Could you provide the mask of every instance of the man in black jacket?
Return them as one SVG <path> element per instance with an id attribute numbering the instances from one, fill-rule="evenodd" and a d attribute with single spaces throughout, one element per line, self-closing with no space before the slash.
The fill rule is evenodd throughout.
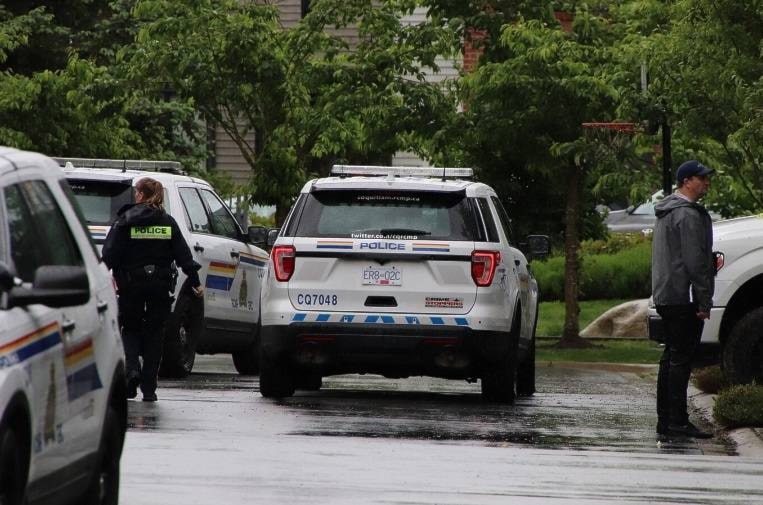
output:
<path id="1" fill-rule="evenodd" d="M 188 277 L 191 288 L 198 297 L 203 295 L 198 272 L 200 265 L 194 261 L 189 248 L 174 218 L 163 210 L 163 189 L 161 183 L 153 179 L 143 178 L 136 183 L 135 204 L 124 206 L 118 213 L 118 217 L 106 238 L 102 253 L 104 262 L 113 271 L 117 284 L 126 358 L 128 398 L 136 398 L 139 384 L 145 401 L 156 401 L 157 376 L 161 358 L 164 326 L 170 312 L 171 265 L 174 260 Z M 139 359 L 140 354 L 144 357 L 142 368 Z"/>
<path id="2" fill-rule="evenodd" d="M 689 421 L 687 410 L 687 390 L 692 360 L 699 345 L 705 319 L 709 319 L 714 289 L 714 270 L 712 250 L 712 221 L 706 209 L 697 202 L 709 190 L 711 170 L 695 160 L 684 162 L 677 170 L 678 190 L 655 205 L 657 219 L 653 239 L 652 270 L 652 284 L 653 300 L 664 324 L 666 339 L 664 352 L 660 360 L 657 390 L 658 435 L 682 435 L 700 438 L 709 438 L 713 435 L 700 430 Z"/>

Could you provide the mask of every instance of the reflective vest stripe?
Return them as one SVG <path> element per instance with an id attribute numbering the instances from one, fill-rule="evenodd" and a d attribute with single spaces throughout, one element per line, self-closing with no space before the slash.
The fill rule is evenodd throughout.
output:
<path id="1" fill-rule="evenodd" d="M 172 226 L 143 226 L 145 227 L 135 226 L 131 228 L 130 239 L 171 239 L 172 233 Z"/>

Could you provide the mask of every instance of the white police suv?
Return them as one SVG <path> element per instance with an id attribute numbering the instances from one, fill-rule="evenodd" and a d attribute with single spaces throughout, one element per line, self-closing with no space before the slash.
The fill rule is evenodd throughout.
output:
<path id="1" fill-rule="evenodd" d="M 319 389 L 322 376 L 345 373 L 375 373 L 390 377 L 424 375 L 473 381 L 480 379 L 484 398 L 511 403 L 517 395 L 530 395 L 535 391 L 534 361 L 538 290 L 524 254 L 517 247 L 508 217 L 493 188 L 470 180 L 472 169 L 449 168 L 334 166 L 330 177 L 307 182 L 293 206 L 271 250 L 272 263 L 262 291 L 260 390 L 264 397 L 291 396 L 297 388 Z M 548 253 L 548 237 L 534 236 L 532 242 L 537 254 Z"/>
<path id="2" fill-rule="evenodd" d="M 126 426 L 126 399 L 123 348 L 117 322 L 117 301 L 110 273 L 103 265 L 73 204 L 74 198 L 60 168 L 53 160 L 38 154 L 0 147 L 0 332 L 0 505 L 47 503 L 116 504 L 118 500 L 120 459 Z"/>
<path id="3" fill-rule="evenodd" d="M 161 182 L 165 189 L 165 209 L 178 223 L 195 259 L 202 266 L 199 275 L 206 292 L 203 301 L 192 294 L 181 271 L 174 295 L 176 300 L 166 328 L 160 376 L 182 378 L 192 370 L 196 354 L 231 353 L 236 369 L 243 374 L 256 374 L 258 369 L 259 305 L 261 285 L 268 263 L 268 254 L 257 245 L 264 245 L 267 232 L 266 228 L 254 226 L 244 233 L 227 207 L 206 181 L 185 175 L 179 162 L 161 161 L 55 158 L 63 168 L 81 207 L 95 243 L 101 247 L 118 211 L 123 205 L 134 202 L 133 186 L 143 177 L 150 177 Z"/>

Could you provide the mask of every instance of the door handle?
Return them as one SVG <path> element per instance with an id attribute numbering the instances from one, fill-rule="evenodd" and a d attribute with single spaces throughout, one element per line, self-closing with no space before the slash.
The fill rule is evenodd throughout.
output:
<path id="1" fill-rule="evenodd" d="M 204 251 L 204 247 L 202 246 L 197 242 L 193 247 L 195 251 L 200 252 L 200 253 Z"/>
<path id="2" fill-rule="evenodd" d="M 63 321 L 62 325 L 62 329 L 64 333 L 68 333 L 74 330 L 76 326 L 75 322 L 76 321 L 67 319 Z"/>
<path id="3" fill-rule="evenodd" d="M 108 302 L 104 301 L 101 301 L 97 303 L 96 308 L 98 313 L 104 313 L 108 308 Z"/>
<path id="4" fill-rule="evenodd" d="M 240 253 L 237 251 L 231 251 L 230 254 L 231 258 L 233 258 L 235 259 L 240 257 Z"/>

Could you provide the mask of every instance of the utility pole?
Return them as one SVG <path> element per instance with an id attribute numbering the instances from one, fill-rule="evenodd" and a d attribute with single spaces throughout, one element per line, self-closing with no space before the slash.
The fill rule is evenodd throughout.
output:
<path id="1" fill-rule="evenodd" d="M 663 194 L 665 198 L 672 193 L 673 177 L 671 143 L 671 128 L 666 114 L 663 114 L 661 119 L 662 139 L 662 154 L 663 182 Z"/>
<path id="2" fill-rule="evenodd" d="M 671 145 L 671 128 L 663 105 L 663 112 L 659 120 L 659 126 L 661 126 L 662 140 L 662 185 L 664 198 L 672 193 L 673 181 L 672 156 Z M 646 62 L 642 62 L 640 67 L 641 87 L 642 93 L 644 97 L 648 97 L 648 72 Z M 654 125 L 654 129 L 650 134 L 656 133 L 656 129 L 657 125 Z"/>

